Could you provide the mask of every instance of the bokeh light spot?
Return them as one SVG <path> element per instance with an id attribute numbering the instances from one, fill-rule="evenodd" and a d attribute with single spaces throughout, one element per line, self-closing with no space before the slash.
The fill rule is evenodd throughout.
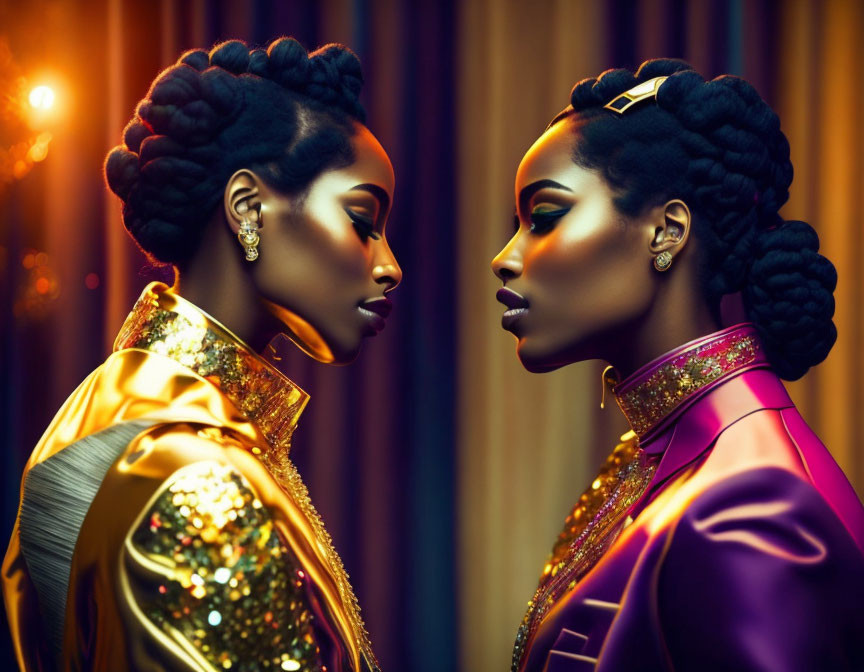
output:
<path id="1" fill-rule="evenodd" d="M 48 278 L 44 277 L 41 277 L 36 280 L 35 287 L 37 293 L 42 294 L 47 294 L 51 289 L 51 284 Z"/>
<path id="2" fill-rule="evenodd" d="M 28 151 L 28 158 L 35 163 L 44 160 L 47 156 L 47 146 L 41 145 L 35 145 Z"/>
<path id="3" fill-rule="evenodd" d="M 51 133 L 44 132 L 39 135 L 34 143 L 30 148 L 27 154 L 27 158 L 34 163 L 42 161 L 47 157 L 49 144 L 52 138 Z"/>
<path id="4" fill-rule="evenodd" d="M 13 175 L 16 179 L 20 179 L 24 177 L 27 173 L 29 168 L 27 163 L 20 159 L 15 162 L 13 169 Z"/>
<path id="5" fill-rule="evenodd" d="M 55 93 L 50 87 L 42 85 L 32 89 L 29 95 L 29 101 L 32 107 L 43 110 L 49 109 L 53 106 L 55 99 Z"/>
<path id="6" fill-rule="evenodd" d="M 92 272 L 87 274 L 85 278 L 85 285 L 88 289 L 93 290 L 99 287 L 100 283 L 100 279 L 98 274 Z"/>

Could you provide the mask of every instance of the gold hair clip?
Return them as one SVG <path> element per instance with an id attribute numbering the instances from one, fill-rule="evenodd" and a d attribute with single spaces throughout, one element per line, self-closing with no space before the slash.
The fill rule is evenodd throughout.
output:
<path id="1" fill-rule="evenodd" d="M 660 76 L 641 83 L 624 92 L 605 105 L 603 109 L 608 109 L 617 113 L 622 114 L 635 104 L 647 99 L 656 98 L 659 88 L 669 76 Z"/>

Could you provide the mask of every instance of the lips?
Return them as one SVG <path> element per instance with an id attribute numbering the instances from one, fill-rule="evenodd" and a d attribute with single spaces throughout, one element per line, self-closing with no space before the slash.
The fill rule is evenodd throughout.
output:
<path id="1" fill-rule="evenodd" d="M 385 319 L 390 313 L 392 309 L 392 303 L 387 297 L 379 297 L 361 302 L 358 306 L 358 310 L 368 321 L 367 328 L 364 335 L 374 335 L 383 330 L 386 325 Z"/>
<path id="2" fill-rule="evenodd" d="M 496 299 L 501 303 L 511 309 L 527 308 L 529 304 L 527 300 L 519 294 L 512 290 L 507 288 L 500 288 L 496 294 Z"/>
<path id="3" fill-rule="evenodd" d="M 360 307 L 375 313 L 386 319 L 392 310 L 392 301 L 386 297 L 378 297 L 373 299 L 370 299 L 361 303 Z"/>
<path id="4" fill-rule="evenodd" d="M 497 300 L 509 308 L 502 316 L 502 327 L 506 330 L 512 331 L 516 323 L 528 310 L 529 303 L 526 299 L 516 292 L 507 288 L 500 288 L 496 294 Z"/>

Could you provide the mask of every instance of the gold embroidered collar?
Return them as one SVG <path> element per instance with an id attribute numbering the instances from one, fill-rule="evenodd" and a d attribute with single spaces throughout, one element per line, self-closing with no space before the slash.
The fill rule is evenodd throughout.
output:
<path id="1" fill-rule="evenodd" d="M 262 431 L 273 450 L 287 455 L 292 434 L 310 396 L 262 358 L 228 329 L 193 304 L 176 294 L 166 284 L 155 282 L 147 286 L 123 325 L 114 344 L 114 351 L 130 348 L 145 349 L 171 358 L 217 386 L 235 405 L 238 409 Z"/>
<path id="2" fill-rule="evenodd" d="M 666 426 L 687 406 L 722 381 L 746 369 L 767 365 L 767 360 L 758 339 L 755 327 L 750 323 L 742 323 L 692 341 L 650 362 L 613 388 L 616 400 L 640 441 L 644 441 Z"/>

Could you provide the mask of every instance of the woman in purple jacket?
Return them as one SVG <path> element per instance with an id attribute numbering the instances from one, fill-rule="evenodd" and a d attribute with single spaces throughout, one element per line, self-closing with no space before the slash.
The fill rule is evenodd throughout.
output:
<path id="1" fill-rule="evenodd" d="M 839 467 L 796 410 L 780 379 L 795 380 L 826 357 L 836 338 L 833 317 L 836 271 L 818 252 L 818 236 L 808 224 L 779 217 L 792 179 L 789 146 L 776 115 L 745 80 L 727 75 L 708 82 L 680 60 L 647 61 L 636 73 L 618 69 L 575 85 L 570 102 L 523 158 L 516 177 L 516 233 L 492 264 L 503 285 L 497 298 L 508 307 L 501 324 L 517 337 L 517 353 L 525 368 L 539 373 L 590 358 L 609 362 L 605 378 L 631 427 L 567 518 L 516 638 L 513 671 L 759 670 L 763 671 L 864 670 L 864 509 Z"/>

